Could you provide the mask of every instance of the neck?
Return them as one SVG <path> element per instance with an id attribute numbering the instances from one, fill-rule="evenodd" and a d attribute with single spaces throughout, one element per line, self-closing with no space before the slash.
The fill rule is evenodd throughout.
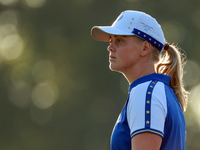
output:
<path id="1" fill-rule="evenodd" d="M 152 63 L 138 63 L 141 64 L 137 66 L 133 66 L 135 67 L 127 71 L 122 73 L 125 77 L 129 83 L 130 84 L 132 83 L 139 78 L 140 78 L 147 75 L 154 73 L 155 73 L 155 71 L 154 64 Z"/>

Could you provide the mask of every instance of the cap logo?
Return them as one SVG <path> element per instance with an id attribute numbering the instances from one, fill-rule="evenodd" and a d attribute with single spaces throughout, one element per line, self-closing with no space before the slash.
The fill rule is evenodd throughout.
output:
<path id="1" fill-rule="evenodd" d="M 123 18 L 123 15 L 122 15 L 118 18 L 117 22 Z"/>
<path id="2" fill-rule="evenodd" d="M 151 30 L 149 31 L 153 30 L 153 27 L 150 26 L 142 22 L 140 22 L 142 25 L 145 31 L 148 31 Z"/>

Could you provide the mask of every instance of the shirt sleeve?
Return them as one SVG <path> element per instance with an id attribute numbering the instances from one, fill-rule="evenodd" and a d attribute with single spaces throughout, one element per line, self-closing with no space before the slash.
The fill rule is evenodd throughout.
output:
<path id="1" fill-rule="evenodd" d="M 130 95 L 128 104 L 127 109 L 127 118 L 128 124 L 130 128 L 130 133 L 131 137 L 132 137 L 138 134 L 146 132 L 150 132 L 156 134 L 157 134 L 163 137 L 164 131 L 164 127 L 165 119 L 167 115 L 167 106 L 165 90 L 165 85 L 161 82 L 157 82 L 149 81 L 151 82 L 146 82 L 139 85 L 132 89 Z"/>

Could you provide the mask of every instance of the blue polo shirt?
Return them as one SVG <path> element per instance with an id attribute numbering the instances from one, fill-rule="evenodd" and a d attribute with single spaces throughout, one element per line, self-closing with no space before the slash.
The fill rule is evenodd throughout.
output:
<path id="1" fill-rule="evenodd" d="M 118 118 L 113 130 L 111 138 L 111 150 L 131 150 L 131 138 L 140 133 L 148 132 L 159 135 L 163 138 L 160 150 L 185 150 L 185 134 L 186 128 L 184 116 L 183 112 L 179 103 L 172 89 L 169 84 L 171 77 L 166 75 L 154 73 L 149 75 L 142 77 L 133 82 L 130 86 L 129 91 L 129 97 L 123 109 Z"/>

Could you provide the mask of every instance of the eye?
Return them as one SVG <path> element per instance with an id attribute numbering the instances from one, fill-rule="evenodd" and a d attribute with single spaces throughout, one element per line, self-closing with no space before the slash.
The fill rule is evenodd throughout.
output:
<path id="1" fill-rule="evenodd" d="M 116 40 L 118 42 L 116 43 L 121 43 L 122 42 L 122 38 L 121 40 L 120 38 Z"/>
<path id="2" fill-rule="evenodd" d="M 123 41 L 121 39 L 117 39 L 118 44 L 119 43 Z"/>

